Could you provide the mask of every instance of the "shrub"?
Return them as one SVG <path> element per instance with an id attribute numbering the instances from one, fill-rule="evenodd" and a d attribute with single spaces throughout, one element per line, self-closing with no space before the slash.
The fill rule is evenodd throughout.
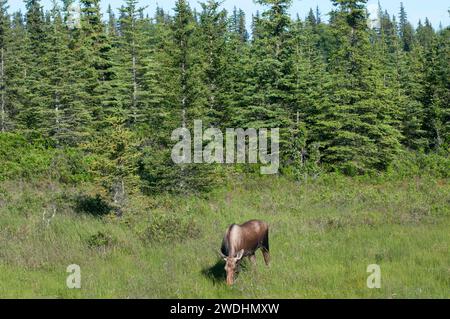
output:
<path id="1" fill-rule="evenodd" d="M 189 194 L 196 193 L 205 193 L 210 191 L 219 182 L 221 175 L 221 165 L 209 164 L 187 164 L 179 165 L 174 163 L 171 157 L 171 147 L 160 149 L 147 147 L 143 151 L 142 158 L 140 161 L 139 175 L 143 182 L 143 189 L 146 194 L 155 194 L 168 192 L 173 193 Z"/>
<path id="2" fill-rule="evenodd" d="M 0 180 L 14 179 L 18 179 L 34 180 L 42 178 L 49 178 L 65 183 L 77 183 L 81 181 L 87 181 L 91 179 L 90 175 L 87 171 L 88 164 L 82 152 L 76 149 L 71 148 L 59 149 L 54 148 L 51 144 L 42 139 L 27 140 L 24 136 L 18 134 L 8 133 L 0 134 Z"/>
<path id="3" fill-rule="evenodd" d="M 91 214 L 89 215 L 100 216 L 106 215 L 111 212 L 112 208 L 107 201 L 102 198 L 99 194 L 94 196 L 86 195 L 82 195 L 78 196 L 75 200 L 75 210 L 80 213 Z"/>
<path id="4" fill-rule="evenodd" d="M 89 237 L 87 241 L 88 247 L 93 249 L 102 248 L 107 248 L 115 245 L 117 242 L 116 238 L 110 234 L 99 231 L 95 234 Z"/>
<path id="5" fill-rule="evenodd" d="M 170 214 L 166 215 L 155 215 L 151 223 L 145 230 L 143 236 L 145 241 L 152 242 L 169 242 L 179 240 L 183 240 L 191 238 L 198 238 L 200 235 L 200 229 L 192 218 L 184 218 Z"/>
<path id="6" fill-rule="evenodd" d="M 50 167 L 50 173 L 54 178 L 63 183 L 70 184 L 77 184 L 81 182 L 85 182 L 92 181 L 93 177 L 89 170 L 89 164 L 90 158 L 85 156 L 82 151 L 72 148 L 67 148 L 60 150 L 55 150 L 52 159 Z"/>
<path id="7" fill-rule="evenodd" d="M 31 179 L 31 178 L 45 175 L 51 162 L 52 153 L 40 143 L 33 144 L 28 141 L 21 135 L 10 133 L 0 134 L 0 180 L 19 178 Z"/>
<path id="8" fill-rule="evenodd" d="M 386 175 L 391 178 L 404 178 L 418 176 L 429 176 L 439 178 L 446 178 L 450 177 L 450 159 L 448 155 L 447 156 L 434 153 L 426 154 L 418 152 L 405 152 L 395 160 L 388 168 Z"/>

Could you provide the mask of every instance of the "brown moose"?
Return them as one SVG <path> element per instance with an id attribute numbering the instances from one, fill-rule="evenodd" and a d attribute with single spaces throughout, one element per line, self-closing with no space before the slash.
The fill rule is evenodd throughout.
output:
<path id="1" fill-rule="evenodd" d="M 261 248 L 266 265 L 269 265 L 270 258 L 269 249 L 269 228 L 267 223 L 257 220 L 252 220 L 240 225 L 233 224 L 228 227 L 222 243 L 220 254 L 226 263 L 225 267 L 226 273 L 226 281 L 228 285 L 232 285 L 234 282 L 234 276 L 243 257 L 249 257 L 252 263 L 256 265 L 256 258 L 255 253 L 257 249 Z"/>

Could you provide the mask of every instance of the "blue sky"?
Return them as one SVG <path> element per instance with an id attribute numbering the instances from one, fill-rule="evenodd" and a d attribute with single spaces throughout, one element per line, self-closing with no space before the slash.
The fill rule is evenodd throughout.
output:
<path id="1" fill-rule="evenodd" d="M 444 27 L 450 25 L 450 20 L 448 12 L 450 8 L 450 2 L 447 0 L 389 0 L 379 0 L 383 8 L 387 9 L 390 14 L 397 14 L 400 6 L 400 2 L 403 2 L 411 22 L 416 26 L 420 19 L 424 20 L 427 16 L 434 26 L 438 27 L 441 22 Z M 293 4 L 291 12 L 294 16 L 298 12 L 302 18 L 309 12 L 309 8 L 318 6 L 323 14 L 329 12 L 332 7 L 330 0 L 293 0 Z M 231 11 L 234 6 L 241 8 L 250 16 L 259 9 L 261 10 L 260 6 L 254 4 L 253 0 L 224 0 L 223 7 Z M 141 6 L 149 6 L 149 12 L 153 13 L 157 5 L 170 11 L 174 6 L 175 0 L 140 0 Z M 19 0 L 9 0 L 10 10 L 24 9 L 23 1 Z M 102 0 L 103 8 L 110 4 L 115 8 L 120 7 L 123 2 L 122 0 Z M 378 0 L 369 0 L 369 8 L 376 8 Z M 50 6 L 51 0 L 42 0 L 42 4 L 47 8 Z M 192 7 L 200 7 L 197 0 L 190 0 Z"/>

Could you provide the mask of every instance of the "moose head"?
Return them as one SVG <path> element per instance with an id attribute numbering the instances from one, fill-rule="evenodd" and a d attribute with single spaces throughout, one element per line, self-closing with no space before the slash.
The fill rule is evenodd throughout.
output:
<path id="1" fill-rule="evenodd" d="M 229 285 L 233 285 L 234 281 L 234 275 L 236 272 L 239 265 L 239 263 L 242 258 L 244 254 L 244 249 L 242 249 L 233 256 L 226 256 L 221 252 L 219 252 L 221 257 L 225 260 L 225 269 L 227 277 L 226 281 L 228 286 Z"/>

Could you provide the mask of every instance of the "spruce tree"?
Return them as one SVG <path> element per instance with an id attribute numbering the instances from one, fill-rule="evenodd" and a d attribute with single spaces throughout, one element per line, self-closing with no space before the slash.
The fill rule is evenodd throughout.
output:
<path id="1" fill-rule="evenodd" d="M 286 99 L 286 89 L 284 81 L 286 74 L 285 68 L 288 60 L 289 50 L 287 43 L 289 36 L 289 29 L 291 21 L 287 11 L 292 1 L 282 0 L 271 1 L 261 0 L 257 3 L 270 6 L 267 10 L 263 12 L 262 17 L 255 20 L 255 26 L 258 30 L 258 37 L 255 37 L 252 44 L 251 72 L 248 76 L 253 84 L 249 85 L 249 90 L 246 105 L 242 110 L 242 126 L 257 128 L 264 127 L 269 128 L 273 127 L 286 128 L 292 119 L 292 114 L 290 114 Z"/>
<path id="2" fill-rule="evenodd" d="M 191 115 L 191 105 L 193 102 L 192 94 L 193 91 L 191 86 L 194 84 L 191 80 L 192 73 L 191 64 L 193 58 L 192 41 L 193 41 L 192 37 L 194 30 L 195 24 L 193 13 L 189 5 L 186 0 L 178 0 L 174 9 L 175 14 L 172 25 L 174 45 L 173 57 L 174 63 L 178 68 L 178 91 L 179 107 L 181 115 L 181 120 L 180 124 L 184 127 L 187 127 L 188 117 L 193 118 Z"/>
<path id="3" fill-rule="evenodd" d="M 306 19 L 309 23 L 310 25 L 315 26 L 317 23 L 316 16 L 312 8 L 311 8 Z"/>
<path id="4" fill-rule="evenodd" d="M 390 100 L 389 91 L 385 91 L 380 65 L 381 61 L 371 52 L 365 5 L 366 0 L 336 0 L 332 2 L 337 8 L 332 25 L 333 30 L 338 43 L 337 49 L 332 56 L 329 66 L 333 80 L 331 102 L 325 109 L 325 115 L 321 123 L 323 135 L 323 161 L 348 174 L 362 174 L 387 167 L 399 148 L 400 133 L 395 127 L 394 120 L 398 111 Z"/>
<path id="5" fill-rule="evenodd" d="M 449 56 L 448 52 L 449 44 L 448 40 L 440 36 L 436 35 L 429 22 L 425 23 L 424 30 L 420 30 L 423 39 L 422 40 L 421 47 L 424 52 L 424 63 L 423 67 L 424 73 L 424 80 L 423 95 L 421 100 L 424 106 L 424 128 L 427 133 L 429 145 L 429 150 L 440 150 L 445 143 L 446 138 L 445 115 L 448 111 L 448 99 L 445 98 L 449 96 L 448 61 Z M 425 33 L 425 38 L 422 34 Z"/>
<path id="6" fill-rule="evenodd" d="M 199 35 L 199 43 L 202 65 L 202 81 L 206 103 L 205 108 L 212 125 L 216 126 L 224 121 L 224 107 L 225 103 L 224 98 L 225 66 L 225 52 L 227 25 L 226 12 L 219 9 L 220 3 L 214 0 L 210 0 L 207 2 L 201 3 L 202 11 L 200 14 Z M 238 32 L 240 32 L 240 22 L 238 19 Z"/>
<path id="7" fill-rule="evenodd" d="M 103 194 L 108 200 L 117 216 L 122 216 L 129 195 L 139 190 L 141 185 L 138 174 L 138 162 L 141 155 L 139 151 L 139 140 L 131 130 L 127 128 L 122 118 L 107 117 L 106 122 L 105 129 L 98 133 L 95 138 L 82 145 L 83 149 L 92 156 L 92 162 L 90 166 L 93 174 L 103 189 Z"/>
<path id="8" fill-rule="evenodd" d="M 46 111 L 45 98 L 45 71 L 43 68 L 43 57 L 46 50 L 46 25 L 41 4 L 39 0 L 25 0 L 26 10 L 26 50 L 23 56 L 26 65 L 25 86 L 32 89 L 26 90 L 27 94 L 25 97 L 26 103 L 19 114 L 21 125 L 25 131 L 34 135 L 44 133 L 45 129 L 45 115 Z"/>
<path id="9" fill-rule="evenodd" d="M 116 17 L 113 10 L 111 6 L 109 3 L 107 11 L 108 17 L 108 26 L 107 31 L 109 35 L 109 36 L 113 37 L 117 36 L 117 24 Z"/>
<path id="10" fill-rule="evenodd" d="M 7 116 L 8 118 L 6 128 L 17 131 L 25 130 L 27 121 L 25 114 L 29 114 L 28 110 L 29 104 L 29 91 L 34 88 L 27 85 L 27 80 L 30 73 L 28 63 L 29 59 L 28 42 L 29 44 L 23 15 L 18 11 L 11 16 L 11 24 L 9 32 L 5 33 L 6 44 L 4 45 L 9 49 L 4 52 L 6 54 L 4 63 L 5 87 L 4 86 L 6 100 L 5 105 L 7 108 Z"/>
<path id="11" fill-rule="evenodd" d="M 250 53 L 250 49 L 251 45 L 246 36 L 248 33 L 245 24 L 245 14 L 240 10 L 236 9 L 229 24 L 229 31 L 227 36 L 228 40 L 226 44 L 224 58 L 226 67 L 223 71 L 224 87 L 224 99 L 223 120 L 222 127 L 239 127 L 244 121 L 241 117 L 242 113 L 241 110 L 245 107 L 250 94 L 250 87 L 255 84 L 248 81 L 248 76 L 252 71 L 252 63 Z"/>
<path id="12" fill-rule="evenodd" d="M 27 12 L 26 15 L 26 23 L 27 29 L 30 39 L 30 48 L 37 59 L 43 54 L 45 49 L 45 36 L 44 15 L 43 9 L 40 0 L 26 0 L 25 4 Z"/>
<path id="13" fill-rule="evenodd" d="M 294 114 L 294 119 L 291 125 L 291 135 L 292 145 L 285 150 L 287 163 L 290 163 L 297 177 L 304 176 L 303 174 L 312 169 L 316 169 L 318 141 L 321 132 L 316 130 L 318 122 L 322 113 L 321 107 L 327 104 L 328 96 L 326 89 L 329 84 L 324 57 L 317 46 L 318 36 L 314 31 L 315 26 L 314 22 L 307 19 L 304 23 L 298 19 L 293 24 L 291 31 L 292 36 L 289 42 L 289 46 L 291 50 L 286 81 L 288 89 L 287 98 L 290 107 L 290 111 Z"/>
<path id="14" fill-rule="evenodd" d="M 110 39 L 105 31 L 105 27 L 102 18 L 100 6 L 100 0 L 81 0 L 81 29 L 77 46 L 79 61 L 78 68 L 83 72 L 81 80 L 85 88 L 85 102 L 91 112 L 96 129 L 100 129 L 105 125 L 107 125 L 105 121 L 108 116 L 117 117 L 123 117 L 124 115 L 117 97 L 111 93 L 114 89 L 112 85 L 115 77 L 112 56 L 112 48 Z"/>
<path id="15" fill-rule="evenodd" d="M 402 105 L 404 109 L 404 117 L 402 121 L 402 130 L 404 137 L 404 143 L 407 148 L 414 150 L 424 151 L 428 149 L 429 144 L 426 130 L 424 125 L 425 111 L 425 106 L 423 102 L 425 77 L 424 72 L 424 54 L 423 50 L 419 45 L 414 45 L 410 52 L 405 52 L 400 48 L 398 63 L 398 76 L 400 83 L 401 90 L 399 94 L 403 100 Z"/>
<path id="16" fill-rule="evenodd" d="M 441 130 L 440 135 L 440 147 L 448 153 L 450 150 L 450 76 L 450 27 L 446 27 L 445 29 L 441 30 L 438 34 L 436 53 L 436 61 L 435 66 L 438 85 L 435 91 L 435 102 L 439 108 Z"/>
<path id="17" fill-rule="evenodd" d="M 149 53 L 143 27 L 144 21 L 140 18 L 143 8 L 137 8 L 138 1 L 134 0 L 127 0 L 124 6 L 120 8 L 120 17 L 119 21 L 120 31 L 120 36 L 117 41 L 116 56 L 117 63 L 116 64 L 117 76 L 116 81 L 117 93 L 120 97 L 122 106 L 126 111 L 129 124 L 135 124 L 147 120 L 143 116 L 145 112 L 144 102 L 142 99 L 142 88 L 143 60 Z"/>
<path id="18" fill-rule="evenodd" d="M 154 137 L 147 137 L 144 148 L 140 174 L 145 182 L 144 189 L 150 193 L 165 191 L 180 193 L 198 192 L 210 188 L 213 184 L 213 175 L 209 164 L 175 164 L 171 158 L 171 151 L 175 143 L 171 139 L 171 134 L 174 129 L 181 127 L 188 128 L 192 126 L 195 119 L 203 119 L 206 112 L 205 106 L 207 101 L 202 77 L 203 73 L 202 55 L 200 50 L 198 26 L 195 15 L 185 0 L 178 0 L 174 10 L 176 15 L 169 20 L 162 10 L 157 11 L 157 21 L 154 36 L 150 37 L 153 48 L 154 59 L 147 72 L 148 84 L 159 89 L 152 91 L 152 104 L 156 106 L 161 97 L 161 90 L 165 91 L 163 100 L 156 109 L 152 109 L 152 123 L 156 124 Z M 154 86 L 154 81 L 161 77 L 161 81 L 158 86 Z M 152 75 L 158 76 L 150 81 Z M 160 33 L 163 27 L 164 31 Z"/>
<path id="19" fill-rule="evenodd" d="M 7 132 L 9 125 L 9 114 L 7 104 L 6 89 L 7 91 L 6 84 L 7 83 L 6 76 L 5 68 L 7 53 L 7 39 L 10 29 L 9 16 L 7 12 L 8 8 L 7 1 L 5 0 L 1 0 L 0 3 L 0 132 Z"/>
<path id="20" fill-rule="evenodd" d="M 399 16 L 399 29 L 400 35 L 402 42 L 403 50 L 407 52 L 411 51 L 413 45 L 414 39 L 414 29 L 408 20 L 406 11 L 404 7 L 403 2 L 401 2 L 401 4 Z"/>
<path id="21" fill-rule="evenodd" d="M 81 76 L 76 68 L 78 67 L 77 62 L 78 58 L 71 49 L 71 31 L 68 25 L 64 23 L 63 13 L 56 1 L 53 1 L 53 7 L 51 11 L 51 27 L 47 30 L 48 48 L 44 56 L 44 67 L 46 76 L 44 80 L 46 91 L 45 95 L 47 108 L 45 121 L 47 134 L 52 137 L 58 146 L 71 145 L 76 145 L 85 140 L 89 132 L 91 121 L 91 117 L 89 111 L 83 103 L 83 87 L 80 86 Z"/>

